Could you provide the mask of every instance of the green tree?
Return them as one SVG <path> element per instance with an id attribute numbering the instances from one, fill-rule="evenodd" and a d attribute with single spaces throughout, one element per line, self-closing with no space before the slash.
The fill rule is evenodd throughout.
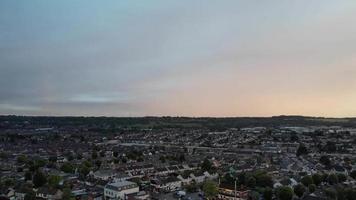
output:
<path id="1" fill-rule="evenodd" d="M 92 166 L 92 163 L 90 161 L 86 160 L 84 161 L 83 161 L 81 165 L 84 166 L 88 167 L 89 168 L 93 167 Z"/>
<path id="2" fill-rule="evenodd" d="M 350 172 L 350 177 L 353 177 L 351 178 L 356 179 L 356 170 L 354 170 Z"/>
<path id="3" fill-rule="evenodd" d="M 311 184 L 313 184 L 313 180 L 312 176 L 308 175 L 306 176 L 304 176 L 301 180 L 302 184 L 307 187 Z"/>
<path id="4" fill-rule="evenodd" d="M 80 160 L 84 157 L 83 156 L 81 153 L 77 153 L 76 155 L 76 159 L 79 160 Z"/>
<path id="5" fill-rule="evenodd" d="M 341 183 L 346 181 L 347 179 L 346 175 L 339 173 L 338 175 L 337 173 L 338 181 L 339 182 Z"/>
<path id="6" fill-rule="evenodd" d="M 255 178 L 251 176 L 252 177 L 248 177 L 247 180 L 246 185 L 251 188 L 254 188 L 256 185 L 256 179 Z"/>
<path id="7" fill-rule="evenodd" d="M 186 159 L 185 160 L 185 155 L 184 154 L 180 154 L 179 159 L 178 157 L 179 162 L 183 163 Z"/>
<path id="8" fill-rule="evenodd" d="M 102 163 L 100 160 L 96 160 L 95 163 L 96 167 L 99 168 L 100 168 L 100 167 Z"/>
<path id="9" fill-rule="evenodd" d="M 334 174 L 330 174 L 328 177 L 328 183 L 331 185 L 337 184 L 339 182 L 338 177 L 338 176 Z"/>
<path id="10" fill-rule="evenodd" d="M 269 187 L 268 187 L 264 190 L 263 195 L 264 199 L 267 200 L 272 200 L 273 194 L 273 192 L 271 188 Z"/>
<path id="11" fill-rule="evenodd" d="M 25 174 L 25 181 L 32 180 L 32 173 L 29 171 L 28 170 Z"/>
<path id="12" fill-rule="evenodd" d="M 347 187 L 344 191 L 344 195 L 346 200 L 354 200 L 354 199 L 356 195 L 356 189 L 348 188 Z"/>
<path id="13" fill-rule="evenodd" d="M 218 188 L 216 183 L 212 181 L 206 181 L 203 186 L 203 191 L 205 195 L 208 199 L 214 198 L 218 193 Z"/>
<path id="14" fill-rule="evenodd" d="M 198 192 L 197 191 L 198 188 L 196 182 L 194 181 L 190 184 L 185 186 L 186 191 L 190 193 Z"/>
<path id="15" fill-rule="evenodd" d="M 277 196 L 279 200 L 292 200 L 294 193 L 293 194 L 293 189 L 287 186 L 281 186 L 283 187 L 279 187 L 277 190 Z"/>
<path id="16" fill-rule="evenodd" d="M 100 157 L 105 157 L 106 156 L 106 152 L 103 150 L 101 151 L 100 152 Z"/>
<path id="17" fill-rule="evenodd" d="M 49 162 L 57 162 L 57 156 L 52 156 L 48 158 Z"/>
<path id="18" fill-rule="evenodd" d="M 256 171 L 258 172 L 255 172 L 254 176 L 256 179 L 256 185 L 260 187 L 273 187 L 273 181 L 272 177 L 265 172 L 261 171 Z"/>
<path id="19" fill-rule="evenodd" d="M 25 164 L 28 160 L 27 156 L 23 155 L 19 155 L 17 158 L 17 162 L 20 164 Z"/>
<path id="20" fill-rule="evenodd" d="M 46 184 L 47 182 L 47 178 L 45 174 L 38 170 L 37 173 L 36 171 L 33 177 L 33 183 L 36 188 L 40 187 Z"/>
<path id="21" fill-rule="evenodd" d="M 71 191 L 70 188 L 66 187 L 63 189 L 63 193 L 62 198 L 64 200 L 70 200 L 74 199 Z"/>
<path id="22" fill-rule="evenodd" d="M 6 160 L 9 156 L 6 152 L 0 152 L 0 159 Z"/>
<path id="23" fill-rule="evenodd" d="M 310 184 L 308 187 L 309 192 L 311 193 L 315 192 L 316 188 L 316 185 L 314 184 Z"/>
<path id="24" fill-rule="evenodd" d="M 331 189 L 332 188 L 328 188 L 324 190 L 324 192 L 327 198 L 330 199 L 335 200 L 337 198 L 337 194 L 336 194 L 335 190 Z"/>
<path id="25" fill-rule="evenodd" d="M 210 171 L 212 168 L 212 164 L 207 158 L 205 159 L 204 159 L 203 163 L 200 165 L 202 166 L 200 166 L 203 171 Z"/>
<path id="26" fill-rule="evenodd" d="M 345 193 L 345 189 L 342 187 L 335 187 L 336 190 L 337 200 L 346 200 Z"/>
<path id="27" fill-rule="evenodd" d="M 9 178 L 8 178 L 3 181 L 3 185 L 8 188 L 11 187 L 13 187 L 15 185 L 15 181 L 13 179 Z"/>
<path id="28" fill-rule="evenodd" d="M 73 173 L 74 171 L 74 167 L 71 163 L 67 162 L 65 164 L 64 162 L 60 168 L 61 170 L 62 171 L 66 173 Z"/>
<path id="29" fill-rule="evenodd" d="M 93 160 L 97 159 L 98 156 L 97 151 L 94 150 L 92 153 L 92 158 Z"/>
<path id="30" fill-rule="evenodd" d="M 250 191 L 249 194 L 249 200 L 259 200 L 260 196 L 258 192 L 254 191 Z"/>
<path id="31" fill-rule="evenodd" d="M 329 157 L 324 155 L 325 156 L 321 156 L 319 160 L 321 164 L 325 165 L 326 166 L 330 166 L 331 165 L 331 161 Z"/>
<path id="32" fill-rule="evenodd" d="M 31 191 L 26 192 L 24 199 L 25 200 L 36 200 L 36 196 L 35 192 L 31 190 Z"/>
<path id="33" fill-rule="evenodd" d="M 48 184 L 52 187 L 56 188 L 58 187 L 61 180 L 62 180 L 60 176 L 52 175 L 48 177 Z"/>
<path id="34" fill-rule="evenodd" d="M 319 185 L 321 184 L 322 180 L 322 176 L 321 175 L 316 173 L 317 174 L 314 174 L 312 175 L 313 183 L 318 186 Z"/>
<path id="35" fill-rule="evenodd" d="M 82 165 L 79 170 L 79 173 L 84 177 L 88 175 L 90 171 L 90 168 L 85 165 Z"/>
<path id="36" fill-rule="evenodd" d="M 34 165 L 35 165 L 37 169 L 43 167 L 47 164 L 46 160 L 40 159 L 36 159 L 34 163 Z"/>
<path id="37" fill-rule="evenodd" d="M 165 156 L 160 156 L 159 160 L 163 163 L 167 162 L 166 161 Z"/>
<path id="38" fill-rule="evenodd" d="M 303 196 L 306 190 L 304 186 L 305 185 L 299 184 L 295 186 L 294 189 L 294 193 L 300 198 Z"/>

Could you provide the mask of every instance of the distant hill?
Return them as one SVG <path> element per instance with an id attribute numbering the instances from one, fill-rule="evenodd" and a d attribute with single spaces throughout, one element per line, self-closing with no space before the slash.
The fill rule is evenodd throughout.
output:
<path id="1" fill-rule="evenodd" d="M 259 126 L 271 127 L 286 126 L 335 126 L 356 127 L 356 118 L 328 118 L 316 117 L 294 116 L 257 117 L 239 117 L 217 118 L 204 117 L 200 118 L 182 117 L 52 117 L 14 116 L 0 116 L 0 124 L 2 128 L 16 124 L 22 124 L 24 123 L 36 126 L 49 126 L 53 127 L 70 126 L 82 126 L 106 128 L 108 129 L 116 127 L 157 128 L 201 128 L 218 129 L 235 128 Z"/>

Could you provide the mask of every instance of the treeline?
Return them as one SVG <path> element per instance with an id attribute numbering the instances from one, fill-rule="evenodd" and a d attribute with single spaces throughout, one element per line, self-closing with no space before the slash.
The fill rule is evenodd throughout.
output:
<path id="1" fill-rule="evenodd" d="M 262 126 L 267 127 L 290 126 L 333 126 L 356 127 L 356 118 L 321 118 L 297 116 L 258 117 L 240 117 L 218 118 L 200 118 L 178 117 L 54 117 L 14 116 L 0 116 L 0 128 L 8 128 L 16 124 L 22 124 L 26 123 L 35 126 L 59 127 L 68 126 L 79 126 L 94 127 L 102 129 L 134 128 L 151 128 L 155 129 L 166 128 L 207 128 L 211 130 L 224 130 L 227 128 L 237 128 Z"/>

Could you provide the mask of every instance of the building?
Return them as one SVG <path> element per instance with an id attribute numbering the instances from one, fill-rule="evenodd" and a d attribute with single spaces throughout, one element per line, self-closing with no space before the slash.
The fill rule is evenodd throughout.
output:
<path id="1" fill-rule="evenodd" d="M 119 181 L 117 182 L 109 183 L 105 186 L 104 191 L 104 199 L 107 200 L 122 200 L 127 199 L 127 195 L 140 192 L 139 191 L 139 188 L 137 184 L 133 182 L 127 181 Z"/>
<path id="2" fill-rule="evenodd" d="M 182 181 L 175 177 L 170 177 L 166 178 L 159 178 L 151 180 L 151 184 L 154 188 L 156 191 L 163 192 L 170 192 L 179 190 L 182 186 Z"/>
<path id="3" fill-rule="evenodd" d="M 93 178 L 99 180 L 107 181 L 112 179 L 116 176 L 116 172 L 115 172 L 112 170 L 99 170 L 93 173 Z"/>

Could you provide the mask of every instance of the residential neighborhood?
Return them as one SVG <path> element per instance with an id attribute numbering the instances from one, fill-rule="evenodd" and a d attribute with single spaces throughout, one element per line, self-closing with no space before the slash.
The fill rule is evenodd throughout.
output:
<path id="1" fill-rule="evenodd" d="M 50 200 L 71 199 L 90 200 L 145 199 L 211 199 L 266 200 L 277 199 L 284 200 L 299 199 L 303 200 L 354 199 L 356 188 L 356 128 L 351 127 L 322 125 L 316 126 L 252 126 L 229 128 L 218 130 L 206 127 L 195 128 L 169 127 L 152 128 L 122 127 L 100 128 L 98 124 L 70 125 L 70 120 L 64 124 L 41 122 L 37 119 L 2 117 L 0 123 L 1 132 L 0 137 L 0 199 L 13 200 L 46 199 Z"/>

